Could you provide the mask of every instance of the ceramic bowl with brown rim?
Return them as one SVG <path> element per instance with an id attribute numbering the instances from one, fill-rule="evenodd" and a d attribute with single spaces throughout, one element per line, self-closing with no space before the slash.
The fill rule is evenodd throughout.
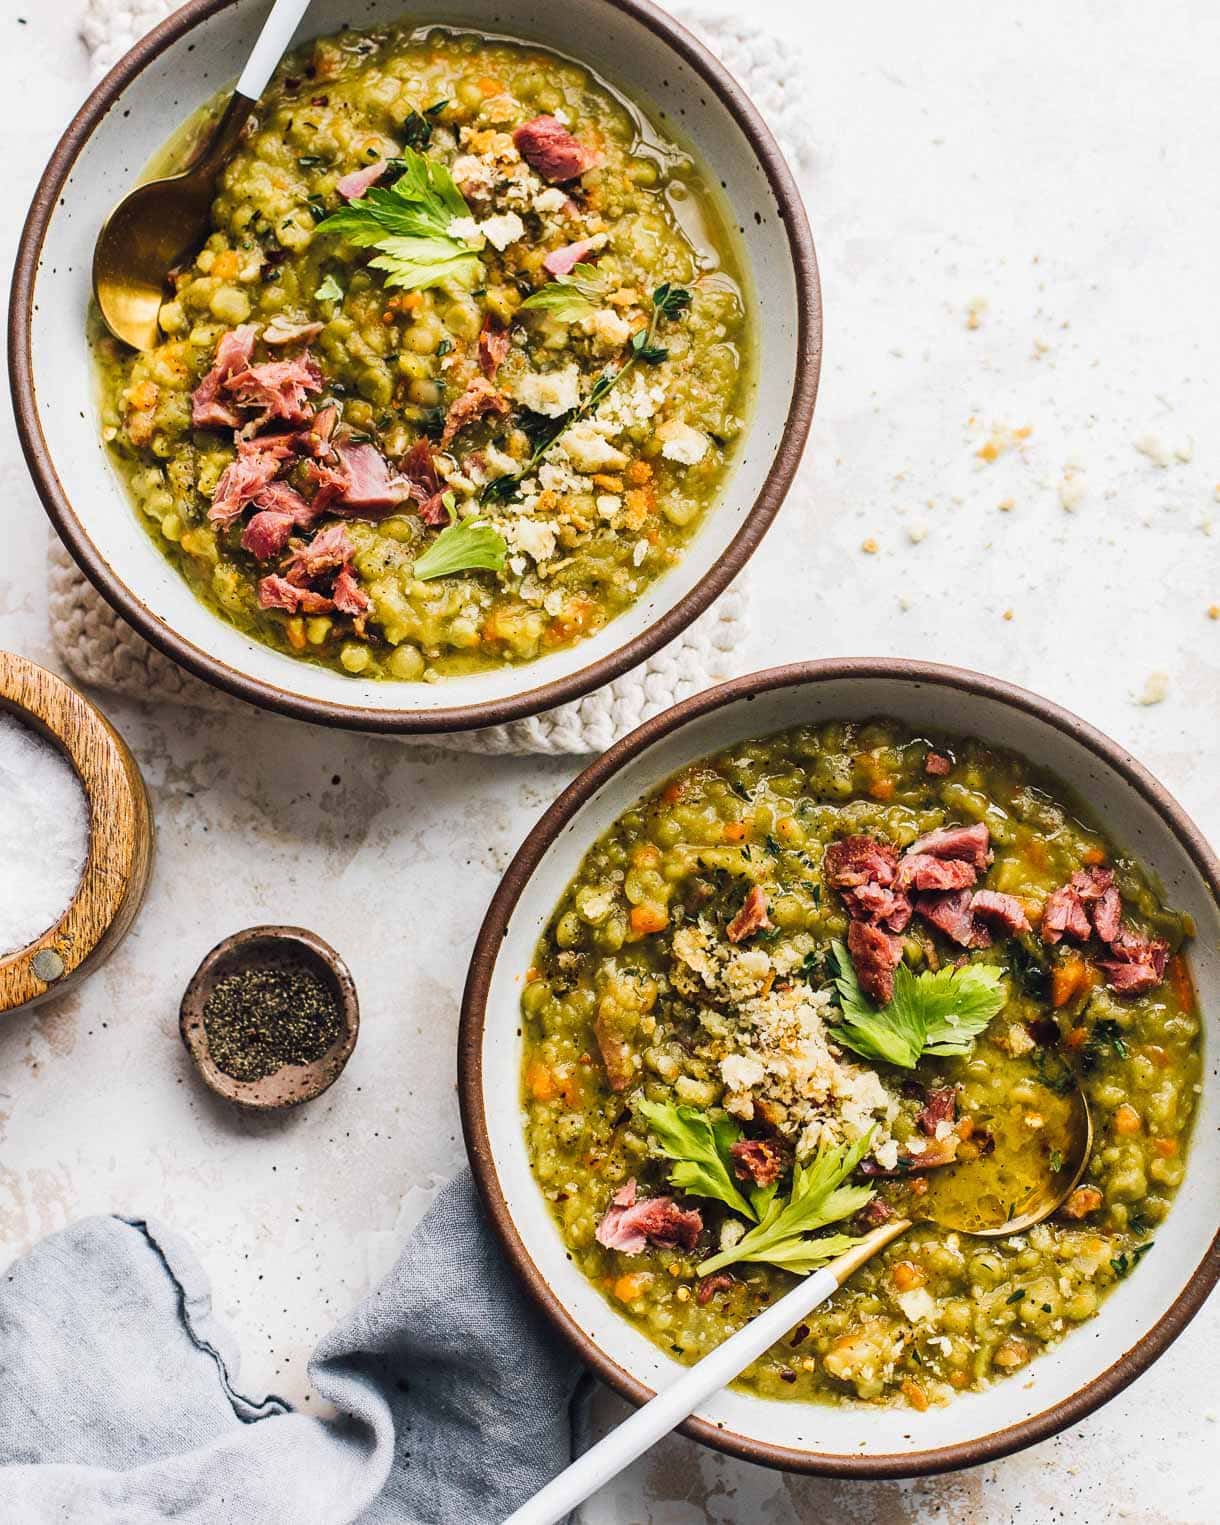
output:
<path id="1" fill-rule="evenodd" d="M 685 765 L 741 742 L 801 725 L 887 716 L 915 734 L 967 735 L 1035 760 L 1086 802 L 1105 831 L 1158 879 L 1167 901 L 1195 921 L 1191 961 L 1205 1023 L 1203 1088 L 1184 1181 L 1138 1274 L 1119 1282 L 1097 1314 L 1010 1379 L 928 1410 L 778 1401 L 734 1389 L 722 1392 L 682 1427 L 693 1437 L 743 1458 L 791 1469 L 849 1477 L 909 1477 L 985 1462 L 1044 1438 L 1088 1414 L 1140 1374 L 1184 1328 L 1220 1276 L 1220 1072 L 1216 1056 L 1220 1022 L 1220 863 L 1180 806 L 1124 749 L 1052 703 L 997 680 L 956 669 L 896 660 L 862 659 L 807 663 L 751 675 L 695 697 L 648 722 L 587 769 L 542 817 L 509 867 L 480 931 L 464 997 L 460 1042 L 460 1090 L 467 1144 L 477 1181 L 502 1247 L 536 1300 L 597 1374 L 629 1399 L 643 1401 L 683 1369 L 613 1308 L 573 1263 L 532 1171 L 523 1128 L 521 991 L 540 936 L 589 847 L 638 799 Z"/>
<path id="2" fill-rule="evenodd" d="M 753 289 L 752 320 L 760 366 L 747 424 L 725 484 L 677 566 L 652 583 L 637 603 L 583 642 L 524 664 L 422 684 L 363 679 L 293 658 L 257 642 L 198 602 L 142 525 L 100 439 L 96 382 L 86 336 L 93 240 L 111 207 L 186 118 L 231 81 L 268 11 L 268 0 L 189 0 L 118 63 L 92 94 L 57 146 L 35 197 L 18 251 L 10 311 L 10 369 L 21 440 L 40 495 L 59 534 L 100 593 L 152 644 L 206 681 L 254 703 L 311 721 L 372 731 L 437 732 L 486 726 L 534 714 L 603 686 L 670 642 L 722 592 L 752 554 L 788 491 L 808 433 L 817 389 L 821 341 L 820 297 L 813 247 L 799 192 L 771 136 L 739 86 L 701 44 L 647 0 L 451 0 L 424 5 L 415 0 L 314 0 L 297 39 L 412 17 L 543 44 L 588 66 L 691 143 L 702 165 L 719 180 L 740 241 L 740 262 Z"/>

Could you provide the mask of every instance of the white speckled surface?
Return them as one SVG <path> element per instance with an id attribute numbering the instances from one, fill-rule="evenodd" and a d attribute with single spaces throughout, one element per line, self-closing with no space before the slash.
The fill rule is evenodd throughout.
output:
<path id="1" fill-rule="evenodd" d="M 907 653 L 986 668 L 1066 703 L 1126 743 L 1163 778 L 1214 840 L 1220 838 L 1220 780 L 1215 765 L 1220 682 L 1220 545 L 1214 377 L 1220 355 L 1215 144 L 1220 133 L 1220 14 L 1207 4 L 1060 3 L 831 6 L 768 0 L 766 13 L 806 41 L 816 162 L 807 184 L 825 284 L 826 354 L 818 419 L 801 486 L 754 565 L 773 581 L 772 618 L 753 635 L 752 666 L 806 654 Z M 244 1385 L 306 1400 L 305 1358 L 316 1337 L 375 1277 L 435 1183 L 461 1161 L 452 1061 L 456 1000 L 473 931 L 498 874 L 529 824 L 573 769 L 567 763 L 432 755 L 246 715 L 222 718 L 116 702 L 108 708 L 145 767 L 161 830 L 150 900 L 119 955 L 80 993 L 0 1028 L 0 1262 L 77 1215 L 116 1207 L 169 1217 L 194 1239 L 245 1349 Z M 589 1525 L 791 1524 L 828 1518 L 863 1525 L 1122 1520 L 1193 1525 L 1216 1518 L 1217 1311 L 1214 1303 L 1151 1373 L 1090 1421 L 1032 1453 L 953 1478 L 910 1484 L 846 1485 L 782 1478 L 672 1440 L 586 1509 Z M 361 987 L 365 1026 L 345 1078 L 316 1106 L 280 1122 L 244 1122 L 211 1102 L 192 1081 L 176 1032 L 176 999 L 197 958 L 224 933 L 262 918 L 304 922 L 343 950 Z M 0 141 L 11 209 L 19 209 L 86 83 L 86 55 L 73 36 L 79 0 L 8 0 L 0 17 L 0 47 L 27 88 L 0 109 Z M 42 519 L 7 416 L 0 419 L 0 645 L 46 661 Z M 990 465 L 976 451 L 1024 426 L 1033 432 Z M 1068 466 L 1085 490 L 1070 513 L 1059 494 Z M 1135 702 L 1156 673 L 1169 677 L 1162 703 Z M 6 283 L 17 231 L 11 217 L 0 241 Z"/>

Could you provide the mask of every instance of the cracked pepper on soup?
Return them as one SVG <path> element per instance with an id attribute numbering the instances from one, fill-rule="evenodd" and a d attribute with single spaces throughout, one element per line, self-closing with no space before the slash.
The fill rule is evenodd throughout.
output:
<path id="1" fill-rule="evenodd" d="M 1108 1292 L 1149 1254 L 1181 1178 L 1201 1074 L 1200 1021 L 1183 947 L 1192 927 L 1163 903 L 1154 884 L 1050 778 L 1020 758 L 976 741 L 914 735 L 891 721 L 806 727 L 740 745 L 690 766 L 633 806 L 593 846 L 549 922 L 524 985 L 523 1119 L 533 1169 L 572 1259 L 618 1309 L 668 1353 L 692 1363 L 872 1226 L 949 1207 L 952 1221 L 994 1228 L 1012 1220 L 1061 1170 L 1070 1185 L 1068 1100 L 1078 1082 L 1090 1102 L 1096 1134 L 1085 1174 L 1052 1219 L 1026 1232 L 985 1240 L 919 1220 L 744 1374 L 743 1385 L 761 1395 L 930 1407 L 1015 1372 L 1096 1313 Z"/>
<path id="2" fill-rule="evenodd" d="M 195 258 L 174 272 L 155 350 L 136 355 L 94 328 L 103 386 L 103 432 L 153 536 L 203 601 L 245 632 L 288 653 L 362 677 L 421 680 L 531 660 L 599 630 L 675 562 L 724 480 L 747 402 L 746 305 L 719 205 L 702 170 L 653 121 L 579 65 L 538 49 L 446 31 L 384 28 L 323 38 L 284 61 L 218 186 L 211 234 Z"/>

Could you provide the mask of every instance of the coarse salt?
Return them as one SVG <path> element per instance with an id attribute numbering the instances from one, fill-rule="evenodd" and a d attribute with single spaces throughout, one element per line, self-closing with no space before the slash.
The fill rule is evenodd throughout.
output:
<path id="1" fill-rule="evenodd" d="M 70 764 L 57 749 L 10 714 L 0 712 L 0 859 L 6 870 L 0 877 L 0 955 L 24 948 L 54 924 L 69 903 L 79 883 L 88 848 L 88 808 L 81 785 Z"/>

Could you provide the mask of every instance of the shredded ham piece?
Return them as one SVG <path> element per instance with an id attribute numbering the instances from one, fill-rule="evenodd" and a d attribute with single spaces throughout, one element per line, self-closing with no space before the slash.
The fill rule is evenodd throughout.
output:
<path id="1" fill-rule="evenodd" d="M 419 515 L 423 522 L 431 527 L 442 527 L 449 522 L 450 514 L 443 501 L 444 485 L 436 468 L 430 444 L 426 438 L 421 438 L 402 460 L 403 479 L 408 483 L 411 497 L 417 502 Z"/>
<path id="2" fill-rule="evenodd" d="M 494 380 L 499 367 L 507 356 L 510 346 L 509 330 L 498 325 L 489 316 L 484 322 L 478 341 L 478 360 L 481 371 L 488 380 Z"/>
<path id="3" fill-rule="evenodd" d="M 319 321 L 294 323 L 278 314 L 265 327 L 262 334 L 263 341 L 266 345 L 274 347 L 300 342 L 307 343 L 321 333 L 325 325 Z"/>
<path id="4" fill-rule="evenodd" d="M 737 914 L 729 923 L 726 929 L 726 936 L 732 943 L 738 943 L 759 931 L 770 928 L 772 924 L 768 916 L 768 903 L 765 891 L 759 885 L 754 885 L 749 891 L 741 908 Z"/>
<path id="5" fill-rule="evenodd" d="M 552 251 L 544 257 L 543 266 L 553 276 L 568 275 L 580 263 L 593 247 L 592 240 L 580 240 Z"/>
<path id="6" fill-rule="evenodd" d="M 578 178 L 598 163 L 599 156 L 575 138 L 553 115 L 541 115 L 519 126 L 513 133 L 513 141 L 522 157 L 548 183 L 561 184 Z"/>
<path id="7" fill-rule="evenodd" d="M 260 580 L 258 587 L 258 602 L 263 609 L 278 609 L 293 614 L 301 613 L 310 614 L 329 612 L 335 608 L 331 599 L 308 588 L 295 585 L 282 576 L 271 574 Z"/>
<path id="8" fill-rule="evenodd" d="M 261 510 L 253 515 L 244 527 L 240 542 L 241 546 L 258 560 L 269 560 L 281 553 L 287 545 L 296 522 L 293 514 L 277 510 Z"/>
<path id="9" fill-rule="evenodd" d="M 629 1255 L 641 1254 L 650 1244 L 665 1247 L 693 1248 L 703 1227 L 701 1215 L 697 1209 L 683 1210 L 670 1197 L 637 1198 L 634 1177 L 617 1191 L 594 1232 L 597 1243 Z"/>
<path id="10" fill-rule="evenodd" d="M 1018 898 L 1012 895 L 981 888 L 973 896 L 971 902 L 971 914 L 995 926 L 1008 935 L 1020 935 L 1031 930 L 1024 906 Z"/>
<path id="11" fill-rule="evenodd" d="M 965 860 L 941 858 L 925 853 L 908 853 L 900 862 L 897 881 L 903 888 L 924 891 L 950 891 L 969 887 L 977 881 L 977 869 Z"/>
<path id="12" fill-rule="evenodd" d="M 355 552 L 345 525 L 340 522 L 329 525 L 309 542 L 296 542 L 292 553 L 281 570 L 288 581 L 298 586 L 309 585 L 325 573 L 335 571 L 348 563 Z"/>
<path id="13" fill-rule="evenodd" d="M 380 159 L 365 167 L 348 173 L 341 177 L 335 186 L 339 195 L 349 202 L 358 199 L 383 176 L 389 163 L 384 159 Z"/>
<path id="14" fill-rule="evenodd" d="M 916 912 L 950 939 L 965 948 L 982 948 L 990 946 L 991 938 L 985 926 L 975 918 L 972 908 L 973 897 L 967 888 L 945 894 L 922 894 L 916 897 L 914 904 Z"/>
<path id="15" fill-rule="evenodd" d="M 192 423 L 194 427 L 238 428 L 241 420 L 232 403 L 220 397 L 221 389 L 234 374 L 244 371 L 249 365 L 258 331 L 257 325 L 246 324 L 221 336 L 217 346 L 212 367 L 202 379 L 192 395 Z"/>
<path id="16" fill-rule="evenodd" d="M 388 462 L 372 444 L 343 442 L 335 447 L 343 482 L 336 505 L 351 514 L 363 517 L 377 517 L 411 496 L 411 484 L 403 477 L 391 477 Z"/>
<path id="17" fill-rule="evenodd" d="M 988 826 L 982 821 L 969 826 L 945 827 L 932 831 L 912 844 L 908 850 L 909 855 L 927 854 L 935 857 L 962 860 L 971 864 L 981 872 L 991 861 Z"/>
<path id="18" fill-rule="evenodd" d="M 340 570 L 333 585 L 332 596 L 336 610 L 352 616 L 359 622 L 365 617 L 371 608 L 371 601 L 368 595 L 360 586 L 350 565 L 345 564 Z"/>
<path id="19" fill-rule="evenodd" d="M 323 383 L 322 373 L 306 349 L 300 355 L 288 360 L 264 362 L 231 375 L 224 384 L 239 406 L 260 411 L 258 418 L 246 426 L 247 432 L 252 432 L 272 420 L 281 420 L 290 424 L 308 423 L 310 414 L 306 400 L 309 394 L 320 391 Z"/>
<path id="20" fill-rule="evenodd" d="M 774 1140 L 741 1139 L 729 1147 L 735 1173 L 740 1179 L 762 1187 L 775 1183 L 783 1172 L 786 1161 L 785 1150 Z"/>
<path id="21" fill-rule="evenodd" d="M 442 449 L 446 448 L 463 428 L 486 414 L 502 416 L 510 412 L 510 402 L 483 376 L 478 376 L 471 381 L 463 394 L 452 403 L 447 413 L 441 440 Z"/>
<path id="22" fill-rule="evenodd" d="M 292 452 L 292 444 L 288 436 L 277 435 L 238 441 L 236 459 L 228 466 L 217 484 L 208 517 L 211 522 L 223 526 L 233 523 L 241 514 L 247 503 L 253 501 L 275 478 L 284 462 Z"/>
<path id="23" fill-rule="evenodd" d="M 857 977 L 864 992 L 878 1005 L 887 1005 L 893 996 L 894 972 L 902 957 L 902 944 L 898 937 L 861 921 L 852 920 L 848 928 L 847 946 Z"/>

